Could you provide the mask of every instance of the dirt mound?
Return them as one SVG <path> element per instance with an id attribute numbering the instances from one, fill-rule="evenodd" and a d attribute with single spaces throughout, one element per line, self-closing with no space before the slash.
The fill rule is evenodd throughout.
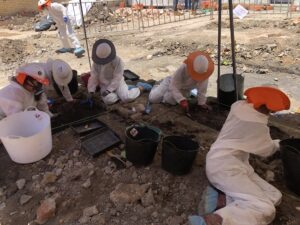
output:
<path id="1" fill-rule="evenodd" d="M 29 55 L 27 54 L 25 50 L 26 42 L 25 42 L 21 40 L 16 40 L 2 39 L 4 40 L 0 40 L 0 62 L 2 62 L 4 64 L 9 64 L 17 62 L 24 62 L 25 57 Z"/>
<path id="2" fill-rule="evenodd" d="M 293 22 L 289 20 L 279 21 L 272 21 L 264 20 L 266 21 L 258 20 L 248 20 L 247 22 L 241 21 L 243 22 L 238 21 L 234 21 L 234 26 L 235 30 L 255 29 L 260 28 L 265 29 L 269 29 L 276 28 L 292 30 L 297 32 L 300 28 L 300 24 L 297 25 L 292 23 Z M 211 30 L 216 30 L 218 26 L 218 21 L 214 21 L 205 26 L 206 29 Z M 230 28 L 230 23 L 228 19 L 226 20 L 221 22 L 222 28 Z"/>

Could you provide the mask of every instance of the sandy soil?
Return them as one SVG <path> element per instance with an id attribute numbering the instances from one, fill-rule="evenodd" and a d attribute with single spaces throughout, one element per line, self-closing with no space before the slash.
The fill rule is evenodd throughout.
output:
<path id="1" fill-rule="evenodd" d="M 0 195 L 0 223 L 7 225 L 35 224 L 36 212 L 41 200 L 52 197 L 56 202 L 55 215 L 46 224 L 65 224 L 69 225 L 82 224 L 129 224 L 173 225 L 187 224 L 187 216 L 196 213 L 201 194 L 207 183 L 205 175 L 205 155 L 214 141 L 229 111 L 219 107 L 215 102 L 216 90 L 216 72 L 210 80 L 208 93 L 211 97 L 209 101 L 214 108 L 214 113 L 192 111 L 193 119 L 188 118 L 177 108 L 159 105 L 154 106 L 151 114 L 131 118 L 121 113 L 120 109 L 131 107 L 146 103 L 146 93 L 133 104 L 112 106 L 98 118 L 103 121 L 125 140 L 124 131 L 126 127 L 136 122 L 143 122 L 156 126 L 162 130 L 164 135 L 188 135 L 198 141 L 201 146 L 191 172 L 184 176 L 175 176 L 161 169 L 161 145 L 159 147 L 153 163 L 146 167 L 134 167 L 128 162 L 125 166 L 104 153 L 95 158 L 90 157 L 81 147 L 81 140 L 70 128 L 53 135 L 54 146 L 51 154 L 45 159 L 30 165 L 18 165 L 12 162 L 5 151 L 1 150 Z M 236 21 L 236 34 L 238 71 L 245 76 L 244 88 L 267 83 L 276 84 L 290 95 L 292 102 L 292 112 L 300 106 L 299 77 L 300 66 L 298 62 L 300 57 L 299 26 L 294 26 L 291 21 L 279 16 L 264 15 Z M 217 38 L 216 21 L 208 18 L 201 18 L 188 21 L 154 27 L 141 32 L 136 31 L 108 33 L 94 33 L 92 28 L 88 30 L 90 39 L 88 43 L 90 48 L 96 39 L 105 37 L 114 41 L 118 54 L 125 62 L 126 67 L 139 75 L 143 79 L 159 80 L 172 73 L 184 59 L 188 52 L 198 49 L 209 51 L 216 60 Z M 12 75 L 17 66 L 34 60 L 45 61 L 48 57 L 64 59 L 81 74 L 90 70 L 87 56 L 79 59 L 71 54 L 56 54 L 55 50 L 61 47 L 55 31 L 36 33 L 29 31 L 9 30 L 4 25 L 0 29 L 0 86 L 7 84 L 7 78 Z M 273 225 L 300 225 L 300 198 L 286 187 L 280 153 L 267 159 L 252 157 L 251 162 L 255 169 L 263 178 L 267 179 L 283 193 L 283 202 L 278 208 Z M 300 122 L 298 114 L 283 114 L 272 118 L 272 137 L 283 139 L 293 136 L 299 138 Z M 146 191 L 138 198 L 129 203 L 117 205 L 112 202 L 110 195 L 118 185 L 125 186 L 131 183 L 138 187 L 146 187 Z M 224 65 L 230 63 L 230 39 L 227 20 L 224 20 L 222 39 L 223 44 L 222 61 Z M 117 155 L 122 155 L 124 150 L 123 144 L 110 151 Z M 83 209 L 96 205 L 97 211 L 87 216 Z M 16 185 L 16 181 L 22 178 L 26 180 L 25 186 L 19 190 Z M 21 206 L 19 200 L 26 195 L 33 197 Z M 222 74 L 230 72 L 230 66 L 222 65 Z M 81 30 L 77 30 L 82 43 L 86 47 Z M 89 180 L 91 185 L 84 185 Z"/>

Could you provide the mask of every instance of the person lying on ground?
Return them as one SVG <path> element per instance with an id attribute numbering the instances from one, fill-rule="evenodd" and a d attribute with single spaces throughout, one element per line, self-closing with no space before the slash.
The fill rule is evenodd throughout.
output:
<path id="1" fill-rule="evenodd" d="M 38 109 L 47 113 L 52 117 L 53 115 L 49 110 L 47 102 L 46 96 L 43 92 L 43 85 L 48 85 L 49 82 L 42 67 L 35 65 L 30 64 L 19 67 L 16 71 L 16 75 L 11 78 L 10 84 L 4 87 L 0 91 L 0 119 L 18 112 L 20 112 L 31 106 L 37 107 Z"/>
<path id="2" fill-rule="evenodd" d="M 144 91 L 150 91 L 152 87 L 150 84 L 139 82 L 136 87 L 130 88 L 127 85 L 123 76 L 124 70 L 124 64 L 121 58 L 116 55 L 116 50 L 114 44 L 110 41 L 106 39 L 100 39 L 94 43 L 92 53 L 92 57 L 93 63 L 91 73 L 91 75 L 88 80 L 88 91 L 91 98 L 94 95 L 97 87 L 100 86 L 100 94 L 102 99 L 105 104 L 110 105 L 116 103 L 119 99 L 122 102 L 129 102 L 133 101 Z"/>
<path id="3" fill-rule="evenodd" d="M 208 179 L 212 185 L 207 187 L 203 194 L 202 199 L 199 205 L 199 212 L 200 216 L 191 216 L 189 219 L 191 225 L 266 225 L 272 222 L 275 216 L 275 208 L 281 201 L 282 194 L 274 187 L 256 174 L 253 168 L 249 163 L 249 155 L 252 154 L 267 157 L 279 150 L 279 140 L 272 140 L 270 134 L 268 123 L 269 113 L 290 109 L 290 101 L 286 94 L 277 88 L 269 87 L 254 87 L 245 91 L 246 100 L 238 101 L 232 105 L 230 112 L 217 139 L 212 146 L 206 157 L 206 172 Z"/>
<path id="4" fill-rule="evenodd" d="M 56 24 L 60 38 L 62 42 L 63 48 L 57 50 L 56 52 L 59 53 L 74 52 L 74 53 L 77 57 L 81 57 L 85 52 L 86 51 L 82 48 L 80 43 L 74 32 L 71 24 L 67 14 L 67 9 L 62 4 L 55 2 L 53 4 L 51 0 L 39 0 L 38 3 L 38 8 L 40 11 L 44 9 L 48 11 L 51 16 Z M 72 43 L 72 48 L 71 46 L 69 41 L 73 42 Z"/>
<path id="5" fill-rule="evenodd" d="M 179 104 L 185 111 L 189 112 L 189 105 L 187 99 L 189 96 L 192 89 L 197 88 L 197 94 L 198 106 L 203 109 L 211 109 L 211 107 L 206 104 L 206 94 L 208 85 L 208 81 L 209 77 L 213 74 L 214 68 L 214 64 L 211 58 L 207 53 L 199 51 L 194 52 L 189 54 L 189 55 L 182 65 L 177 69 L 173 75 L 167 77 L 158 85 L 154 86 L 150 93 L 149 98 L 150 103 L 167 103 L 173 105 Z"/>

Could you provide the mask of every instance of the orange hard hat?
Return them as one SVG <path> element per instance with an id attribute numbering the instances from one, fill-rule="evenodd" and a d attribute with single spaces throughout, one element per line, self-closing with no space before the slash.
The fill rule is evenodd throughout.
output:
<path id="1" fill-rule="evenodd" d="M 275 112 L 284 110 L 288 110 L 290 107 L 290 101 L 288 97 L 285 93 L 278 89 L 273 87 L 267 87 L 262 86 L 258 87 L 254 87 L 250 88 L 245 91 L 244 95 L 247 96 L 247 100 L 248 102 L 253 104 L 254 108 L 257 109 L 262 106 L 265 105 L 268 110 Z"/>
<path id="2" fill-rule="evenodd" d="M 49 6 L 51 4 L 51 0 L 39 0 L 38 3 L 38 8 L 40 11 L 44 9 L 43 8 L 46 6 Z"/>
<path id="3" fill-rule="evenodd" d="M 187 66 L 187 69 L 188 73 L 193 80 L 200 81 L 206 80 L 209 76 L 211 76 L 214 70 L 214 63 L 208 53 L 200 51 L 197 51 L 190 53 L 187 58 L 184 62 Z"/>

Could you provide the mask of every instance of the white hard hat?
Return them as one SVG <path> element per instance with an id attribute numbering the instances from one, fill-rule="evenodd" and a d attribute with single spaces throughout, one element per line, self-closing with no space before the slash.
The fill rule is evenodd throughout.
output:
<path id="1" fill-rule="evenodd" d="M 31 63 L 20 67 L 20 68 L 17 69 L 17 75 L 24 74 L 22 75 L 26 75 L 22 77 L 24 78 L 22 83 L 22 85 L 25 80 L 26 76 L 29 76 L 36 80 L 40 83 L 45 84 L 43 85 L 48 85 L 49 83 L 49 81 L 47 77 L 43 68 L 37 63 Z"/>
<path id="2" fill-rule="evenodd" d="M 71 67 L 65 61 L 58 59 L 56 60 L 54 60 L 52 64 L 52 72 L 54 80 L 57 84 L 63 86 L 67 86 L 70 82 L 72 79 L 73 73 Z"/>
<path id="3" fill-rule="evenodd" d="M 200 55 L 198 56 L 194 59 L 193 66 L 194 71 L 198 73 L 203 73 L 207 72 L 208 68 L 208 64 L 209 64 L 207 57 L 203 56 L 204 55 Z"/>
<path id="4" fill-rule="evenodd" d="M 97 57 L 102 58 L 107 58 L 111 53 L 111 48 L 109 44 L 105 43 L 102 43 L 98 45 L 96 51 L 96 53 Z"/>

